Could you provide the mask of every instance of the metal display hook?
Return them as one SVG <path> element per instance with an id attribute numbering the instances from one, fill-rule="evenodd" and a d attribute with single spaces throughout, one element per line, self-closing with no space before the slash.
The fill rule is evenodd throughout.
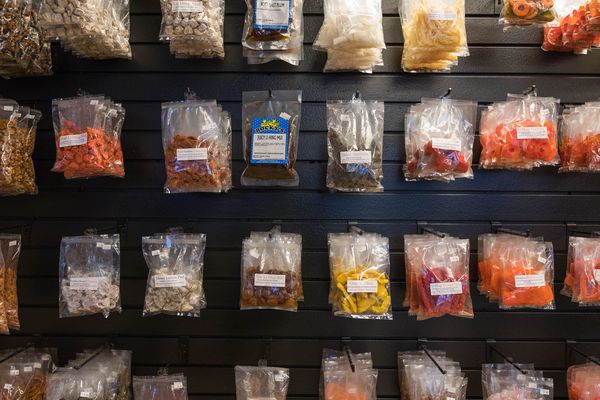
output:
<path id="1" fill-rule="evenodd" d="M 508 357 L 501 352 L 494 346 L 492 345 L 497 342 L 494 340 L 490 339 L 486 340 L 486 348 L 488 349 L 488 353 L 495 353 L 521 373 L 525 375 L 527 373 L 513 361 L 512 358 Z"/>
<path id="2" fill-rule="evenodd" d="M 6 355 L 2 358 L 0 358 L 0 363 L 1 363 L 25 351 L 33 347 L 34 347 L 34 343 L 30 343 L 25 346 L 18 349 Z"/>
<path id="3" fill-rule="evenodd" d="M 271 351 L 272 337 L 263 337 L 261 341 L 262 347 L 261 353 L 261 357 L 258 362 L 258 366 L 264 367 L 268 366 L 269 362 L 271 358 Z"/>
<path id="4" fill-rule="evenodd" d="M 447 91 L 444 95 L 440 96 L 440 99 L 445 100 L 443 99 L 448 99 L 451 95 L 453 89 L 450 86 Z"/>
<path id="5" fill-rule="evenodd" d="M 84 235 L 89 236 L 96 235 L 104 233 L 115 232 L 119 234 L 123 233 L 126 229 L 126 224 L 122 223 L 124 224 L 119 224 L 117 225 L 99 229 L 97 228 L 86 228 L 84 231 Z"/>
<path id="6" fill-rule="evenodd" d="M 107 345 L 101 347 L 96 350 L 91 354 L 82 362 L 72 367 L 76 370 L 80 369 L 94 359 L 100 354 L 109 348 Z"/>
<path id="7" fill-rule="evenodd" d="M 537 96 L 537 88 L 535 84 L 534 84 L 522 92 L 523 95 L 530 95 Z"/>
<path id="8" fill-rule="evenodd" d="M 517 236 L 526 237 L 531 237 L 531 233 L 530 230 L 522 231 L 506 228 L 502 227 L 502 223 L 493 221 L 491 222 L 492 228 L 492 232 L 495 233 L 505 233 Z"/>
<path id="9" fill-rule="evenodd" d="M 365 231 L 358 227 L 358 222 L 356 221 L 348 221 L 347 224 L 347 232 L 350 233 L 354 233 L 360 235 L 358 236 L 362 236 L 365 232 Z"/>
<path id="10" fill-rule="evenodd" d="M 341 338 L 342 346 L 342 350 L 345 354 L 349 362 L 352 372 L 355 372 L 355 365 L 352 357 L 351 344 L 351 338 L 349 337 L 343 337 Z"/>
<path id="11" fill-rule="evenodd" d="M 426 345 L 427 341 L 427 339 L 418 339 L 417 342 L 418 349 L 422 350 L 428 357 L 442 374 L 445 375 L 447 374 L 447 371 L 441 367 L 441 366 L 430 352 Z"/>

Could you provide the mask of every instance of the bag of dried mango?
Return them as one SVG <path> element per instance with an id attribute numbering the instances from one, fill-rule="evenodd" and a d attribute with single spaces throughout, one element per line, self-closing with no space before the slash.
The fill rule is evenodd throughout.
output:
<path id="1" fill-rule="evenodd" d="M 329 300 L 335 316 L 363 319 L 392 319 L 390 278 L 389 239 L 378 234 L 365 232 L 355 227 L 348 233 L 329 233 L 328 238 L 331 282 L 330 287 Z"/>

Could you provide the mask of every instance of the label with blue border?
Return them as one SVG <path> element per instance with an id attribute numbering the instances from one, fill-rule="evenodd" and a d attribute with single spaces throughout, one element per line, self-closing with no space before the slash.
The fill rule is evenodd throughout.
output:
<path id="1" fill-rule="evenodd" d="M 276 30 L 286 30 L 289 26 L 291 15 L 291 0 L 254 0 L 255 4 L 254 13 L 254 21 L 253 25 L 255 29 Z"/>
<path id="2" fill-rule="evenodd" d="M 255 164 L 287 164 L 288 160 L 289 121 L 289 120 L 278 117 L 276 118 L 254 118 L 252 122 L 252 137 L 250 145 L 250 163 Z"/>

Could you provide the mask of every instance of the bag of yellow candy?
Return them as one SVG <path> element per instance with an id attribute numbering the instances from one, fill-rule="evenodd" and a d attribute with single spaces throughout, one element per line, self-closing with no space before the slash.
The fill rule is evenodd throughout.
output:
<path id="1" fill-rule="evenodd" d="M 329 233 L 328 238 L 331 282 L 330 287 L 329 300 L 335 316 L 363 319 L 392 319 L 390 284 L 390 273 L 389 242 L 388 238 L 374 233 L 367 233 L 357 228 L 353 227 L 350 233 Z"/>

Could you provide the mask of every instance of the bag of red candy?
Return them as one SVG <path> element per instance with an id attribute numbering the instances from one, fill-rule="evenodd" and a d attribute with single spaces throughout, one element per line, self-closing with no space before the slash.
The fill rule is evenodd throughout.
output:
<path id="1" fill-rule="evenodd" d="M 53 172 L 62 172 L 66 179 L 104 176 L 125 177 L 124 163 L 120 140 L 121 132 L 124 121 L 125 111 L 121 105 L 113 103 L 110 99 L 100 95 L 83 95 L 78 97 L 65 99 L 55 99 L 52 103 L 52 111 L 56 145 L 56 161 L 52 169 Z"/>
<path id="2" fill-rule="evenodd" d="M 529 170 L 535 167 L 547 165 L 555 165 L 559 164 L 557 129 L 559 99 L 547 97 L 537 97 L 535 93 L 524 95 L 508 95 L 507 101 L 495 103 L 482 112 L 480 127 L 482 150 L 480 158 L 480 168 L 489 169 L 506 169 Z"/>
<path id="3" fill-rule="evenodd" d="M 600 305 L 600 233 L 592 233 L 592 237 L 587 237 L 569 236 L 569 243 L 567 265 L 567 271 L 564 282 L 564 286 L 561 293 L 567 296 L 571 297 L 572 301 L 583 306 L 596 306 Z"/>
<path id="4" fill-rule="evenodd" d="M 443 99 L 422 99 L 422 103 L 412 106 L 405 118 L 405 124 L 406 140 L 405 145 L 407 162 L 403 169 L 406 180 L 436 180 L 448 182 L 458 178 L 473 178 L 472 162 L 474 134 L 474 124 L 476 116 L 477 102 L 441 98 Z"/>
<path id="5" fill-rule="evenodd" d="M 600 26 L 598 18 L 599 14 L 598 5 L 596 2 L 590 2 L 586 0 L 558 0 L 555 5 L 556 10 L 559 18 L 544 28 L 544 39 L 542 47 L 543 51 L 564 52 L 572 52 L 576 54 L 587 54 L 588 50 L 594 47 L 598 47 L 600 39 Z"/>
<path id="6" fill-rule="evenodd" d="M 567 382 L 568 396 L 569 400 L 594 400 L 600 398 L 600 366 L 593 363 L 585 363 L 587 364 L 574 365 L 568 368 L 567 373 Z"/>
<path id="7" fill-rule="evenodd" d="M 592 102 L 579 106 L 568 108 L 563 111 L 561 127 L 560 153 L 561 165 L 559 172 L 600 172 L 600 102 Z"/>
<path id="8" fill-rule="evenodd" d="M 437 233 L 433 234 L 413 235 L 404 235 L 407 289 L 404 304 L 409 307 L 409 315 L 415 315 L 420 320 L 447 315 L 470 318 L 474 316 L 469 287 L 469 239 L 460 239 Z"/>

